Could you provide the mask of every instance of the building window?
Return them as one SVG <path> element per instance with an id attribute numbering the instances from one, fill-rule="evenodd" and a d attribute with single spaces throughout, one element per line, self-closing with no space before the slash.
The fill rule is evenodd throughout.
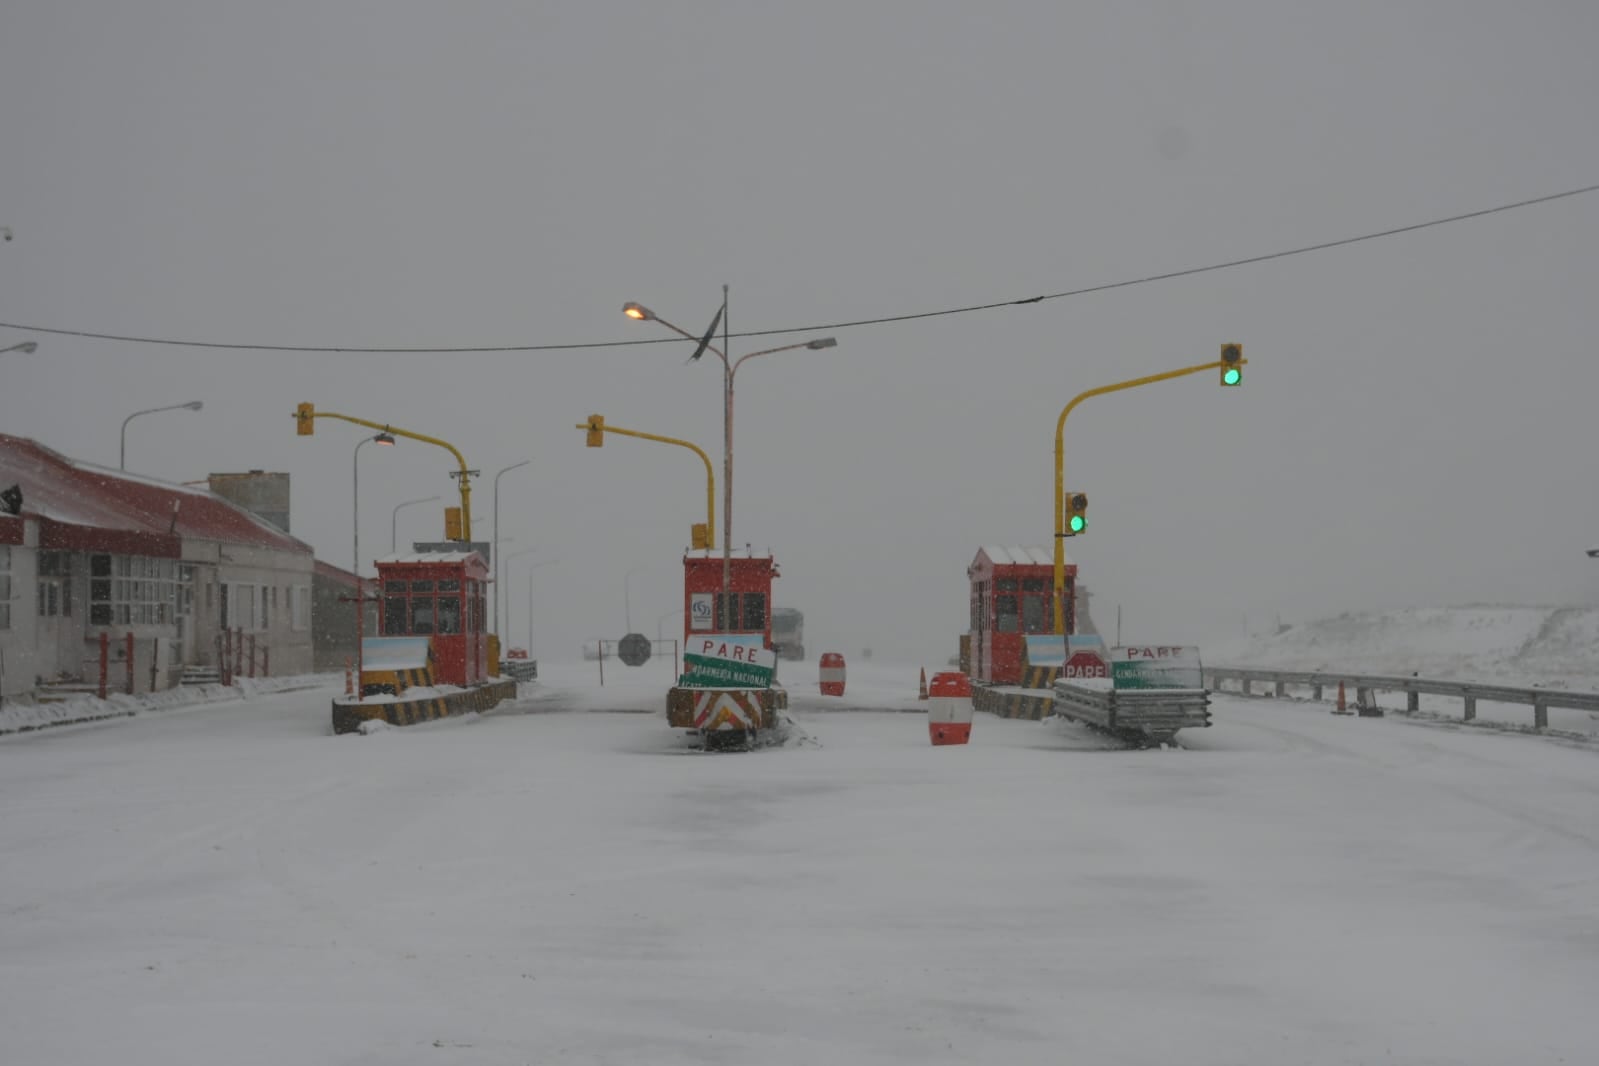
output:
<path id="1" fill-rule="evenodd" d="M 297 631 L 302 631 L 307 628 L 308 620 L 308 607 L 310 595 L 310 589 L 303 587 L 292 587 L 288 590 L 290 604 L 291 628 Z"/>
<path id="2" fill-rule="evenodd" d="M 72 556 L 70 552 L 48 551 L 38 554 L 38 614 L 42 617 L 71 616 L 72 611 L 71 583 L 72 579 Z"/>
<path id="3" fill-rule="evenodd" d="M 98 554 L 89 558 L 90 623 L 96 625 L 170 625 L 175 619 L 179 583 L 177 565 L 174 560 L 140 556 Z"/>
<path id="4" fill-rule="evenodd" d="M 404 597 L 389 597 L 384 600 L 383 607 L 383 635 L 388 636 L 402 636 L 406 634 L 406 620 L 407 602 Z"/>

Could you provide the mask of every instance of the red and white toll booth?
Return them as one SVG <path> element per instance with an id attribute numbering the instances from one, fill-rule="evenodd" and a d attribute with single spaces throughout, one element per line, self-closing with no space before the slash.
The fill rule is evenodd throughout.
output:
<path id="1" fill-rule="evenodd" d="M 969 637 L 972 678 L 992 684 L 1015 685 L 1021 682 L 1024 636 L 1053 633 L 1052 587 L 1053 583 L 1053 555 L 1048 548 L 986 545 L 980 548 L 968 570 L 970 589 Z M 1075 633 L 1076 565 L 1067 560 L 1065 567 L 1065 632 Z"/>
<path id="2" fill-rule="evenodd" d="M 486 561 L 475 551 L 395 554 L 376 560 L 380 593 L 380 633 L 384 636 L 428 636 L 433 654 L 433 676 L 438 683 L 462 686 L 476 685 L 488 679 L 486 590 L 490 577 Z"/>
<path id="3" fill-rule="evenodd" d="M 684 556 L 685 578 L 685 649 L 696 634 L 760 634 L 763 648 L 771 649 L 771 620 L 772 582 L 781 575 L 771 555 L 756 555 L 747 549 L 731 551 L 731 596 L 725 603 L 723 595 L 724 563 L 722 550 L 700 549 L 687 551 Z"/>

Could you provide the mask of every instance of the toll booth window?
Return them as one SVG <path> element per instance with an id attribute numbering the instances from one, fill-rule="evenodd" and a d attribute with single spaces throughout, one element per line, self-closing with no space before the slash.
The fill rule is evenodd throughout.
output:
<path id="1" fill-rule="evenodd" d="M 390 580 L 385 583 L 385 594 L 392 596 L 403 596 L 407 590 L 407 582 L 400 580 Z"/>
<path id="2" fill-rule="evenodd" d="M 383 635 L 388 636 L 399 636 L 406 635 L 407 607 L 407 600 L 402 597 L 390 597 L 385 599 L 383 607 Z"/>
<path id="3" fill-rule="evenodd" d="M 722 593 L 718 592 L 716 596 L 716 629 L 722 633 L 740 630 L 738 612 L 738 597 L 735 593 L 731 598 L 733 610 L 732 617 L 728 617 L 726 604 Z"/>
<path id="4" fill-rule="evenodd" d="M 1013 594 L 995 596 L 996 614 L 996 631 L 1002 633 L 1016 633 L 1018 629 L 1018 616 L 1017 597 Z"/>
<path id="5" fill-rule="evenodd" d="M 743 628 L 754 631 L 764 631 L 766 624 L 766 597 L 764 593 L 745 593 L 743 599 Z"/>
<path id="6" fill-rule="evenodd" d="M 415 635 L 430 635 L 434 633 L 435 613 L 435 602 L 432 596 L 415 596 L 410 601 L 410 634 Z"/>
<path id="7" fill-rule="evenodd" d="M 437 584 L 437 588 L 440 593 L 460 591 L 460 581 L 457 579 L 440 579 Z"/>
<path id="8" fill-rule="evenodd" d="M 1023 599 L 1022 606 L 1022 616 L 1023 632 L 1030 634 L 1038 634 L 1051 632 L 1053 627 L 1049 607 L 1049 582 L 1042 578 L 1027 578 L 1022 580 Z"/>
<path id="9" fill-rule="evenodd" d="M 432 593 L 434 583 L 430 580 L 413 580 L 410 584 L 412 593 Z"/>
<path id="10" fill-rule="evenodd" d="M 461 633 L 461 602 L 458 597 L 448 596 L 442 596 L 437 599 L 437 633 L 443 635 L 452 635 Z"/>

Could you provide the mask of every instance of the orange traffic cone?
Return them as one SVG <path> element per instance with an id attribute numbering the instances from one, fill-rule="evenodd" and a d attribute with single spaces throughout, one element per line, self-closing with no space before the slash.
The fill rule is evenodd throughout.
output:
<path id="1" fill-rule="evenodd" d="M 925 668 L 921 668 L 918 700 L 927 700 L 929 697 Z"/>
<path id="2" fill-rule="evenodd" d="M 1345 687 L 1344 682 L 1340 681 L 1338 685 L 1338 692 L 1335 709 L 1333 713 L 1339 715 L 1347 715 L 1351 713 L 1346 707 Z"/>

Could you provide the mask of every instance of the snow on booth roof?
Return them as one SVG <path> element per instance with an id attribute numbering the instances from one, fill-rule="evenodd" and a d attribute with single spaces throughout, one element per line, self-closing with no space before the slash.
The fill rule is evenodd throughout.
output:
<path id="1" fill-rule="evenodd" d="M 684 559 L 700 559 L 721 560 L 723 556 L 723 549 L 689 549 L 684 552 Z M 771 559 L 772 555 L 769 549 L 762 552 L 756 552 L 748 548 L 732 548 L 728 555 L 734 559 Z"/>
<path id="2" fill-rule="evenodd" d="M 455 551 L 451 552 L 396 553 L 380 557 L 374 561 L 378 564 L 456 564 L 463 563 L 474 557 L 481 558 L 476 551 Z"/>
<path id="3" fill-rule="evenodd" d="M 996 565 L 1020 565 L 1053 566 L 1053 554 L 1050 549 L 1036 546 L 1024 547 L 997 545 L 982 545 L 979 550 L 982 555 L 986 555 L 989 561 Z M 1072 565 L 1069 556 L 1065 560 L 1066 565 Z"/>

